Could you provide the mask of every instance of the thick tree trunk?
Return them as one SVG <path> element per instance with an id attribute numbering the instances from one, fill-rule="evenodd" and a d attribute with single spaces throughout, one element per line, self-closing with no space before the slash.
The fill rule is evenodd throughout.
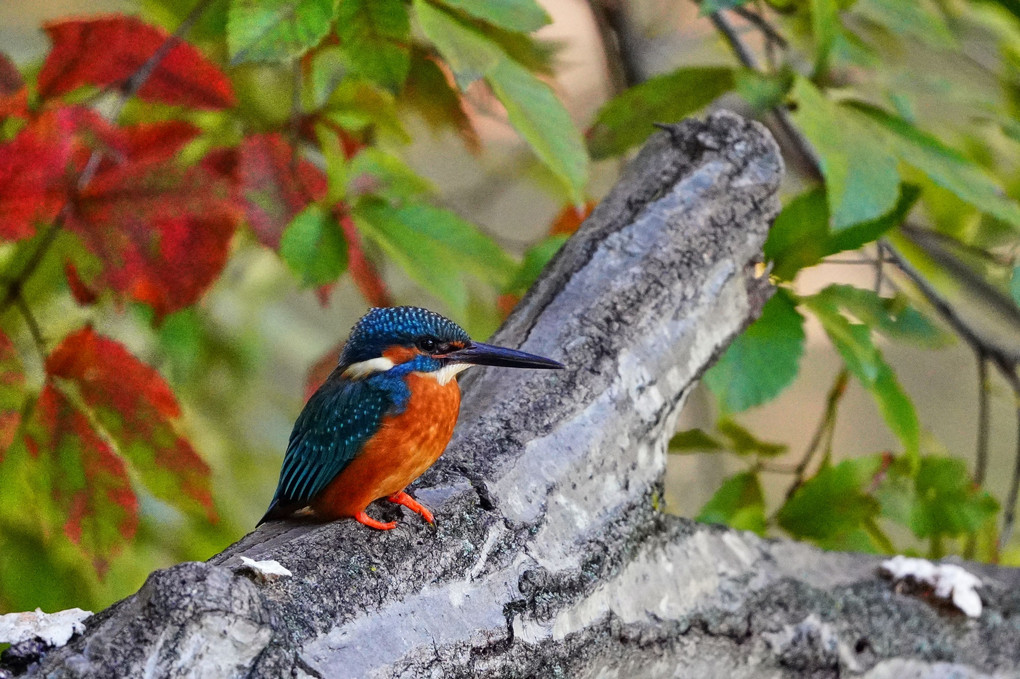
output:
<path id="1" fill-rule="evenodd" d="M 446 456 L 416 484 L 414 492 L 438 517 L 435 529 L 392 506 L 371 508 L 376 516 L 402 519 L 396 531 L 378 533 L 355 523 L 265 525 L 207 563 L 186 563 L 154 574 L 139 592 L 90 620 L 86 634 L 46 657 L 36 672 L 55 677 L 223 676 L 378 677 L 474 676 L 657 677 L 841 676 L 897 677 L 1009 675 L 1020 662 L 1020 574 L 978 567 L 987 580 L 985 613 L 974 621 L 900 593 L 878 576 L 873 556 L 830 553 L 664 515 L 657 508 L 669 437 L 684 399 L 712 359 L 758 314 L 771 289 L 757 266 L 770 220 L 776 215 L 782 166 L 775 144 L 762 126 L 719 112 L 704 122 L 686 121 L 654 136 L 610 195 L 563 250 L 493 340 L 557 359 L 570 367 L 560 372 L 477 369 L 464 380 L 464 407 L 456 436 Z M 294 576 L 263 584 L 238 572 L 241 556 L 280 561 Z"/>

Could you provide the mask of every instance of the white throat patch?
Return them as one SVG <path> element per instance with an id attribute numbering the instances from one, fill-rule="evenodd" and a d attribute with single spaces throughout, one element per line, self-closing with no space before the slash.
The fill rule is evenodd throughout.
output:
<path id="1" fill-rule="evenodd" d="M 456 363 L 447 365 L 437 371 L 422 373 L 419 374 L 430 376 L 434 378 L 442 387 L 455 378 L 457 374 L 469 368 L 473 364 L 463 363 Z"/>
<path id="2" fill-rule="evenodd" d="M 384 357 L 378 357 L 352 364 L 344 371 L 343 376 L 352 380 L 358 380 L 379 372 L 386 372 L 395 366 L 394 362 L 388 358 Z"/>

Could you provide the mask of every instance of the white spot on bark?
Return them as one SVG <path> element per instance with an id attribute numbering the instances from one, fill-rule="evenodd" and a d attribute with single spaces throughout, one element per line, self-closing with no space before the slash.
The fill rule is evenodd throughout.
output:
<path id="1" fill-rule="evenodd" d="M 975 589 L 983 584 L 979 578 L 959 566 L 952 564 L 935 564 L 925 559 L 904 557 L 899 555 L 881 563 L 881 570 L 888 574 L 893 580 L 898 581 L 909 579 L 933 588 L 936 597 L 951 600 L 953 605 L 970 617 L 979 617 L 982 611 L 982 602 Z"/>
<path id="2" fill-rule="evenodd" d="M 74 634 L 82 633 L 85 628 L 83 621 L 94 614 L 90 611 L 74 608 L 48 614 L 37 608 L 35 611 L 14 613 L 0 615 L 0 643 L 14 644 L 37 638 L 52 646 L 60 647 L 66 644 Z"/>
<path id="3" fill-rule="evenodd" d="M 270 560 L 256 561 L 248 557 L 240 556 L 243 565 L 239 569 L 253 571 L 261 582 L 267 582 L 274 581 L 282 577 L 291 577 L 292 573 L 278 562 L 274 560 Z"/>

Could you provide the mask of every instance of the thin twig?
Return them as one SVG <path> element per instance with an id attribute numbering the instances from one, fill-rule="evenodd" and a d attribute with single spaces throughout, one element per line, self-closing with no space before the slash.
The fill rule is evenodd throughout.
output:
<path id="1" fill-rule="evenodd" d="M 178 27 L 123 85 L 119 99 L 111 115 L 111 120 L 116 121 L 120 116 L 127 101 L 136 94 L 152 74 L 162 60 L 199 19 L 204 11 L 211 5 L 213 0 L 199 0 Z M 0 301 L 0 314 L 7 309 L 20 298 L 22 289 L 26 281 L 34 274 L 65 223 L 70 203 L 67 203 L 45 232 L 23 268 L 11 281 L 4 296 Z M 96 149 L 91 153 L 77 181 L 77 188 L 79 192 L 85 189 L 95 176 L 103 154 L 103 149 Z"/>
<path id="2" fill-rule="evenodd" d="M 810 441 L 801 460 L 794 469 L 794 479 L 786 493 L 786 499 L 789 500 L 800 486 L 803 485 L 806 471 L 816 453 L 821 446 L 823 439 L 827 439 L 826 446 L 827 454 L 831 453 L 832 439 L 835 427 L 835 418 L 839 402 L 845 392 L 849 376 L 848 370 L 844 367 L 837 374 L 827 396 L 826 405 L 817 428 Z"/>
<path id="3" fill-rule="evenodd" d="M 629 24 L 629 18 L 626 13 L 626 4 L 610 2 L 606 0 L 588 0 L 589 8 L 599 33 L 604 53 L 617 57 L 607 59 L 610 83 L 615 95 L 643 81 L 641 69 L 633 48 L 633 32 Z"/>
<path id="4" fill-rule="evenodd" d="M 1011 539 L 1015 522 L 1018 497 L 1020 497 L 1020 380 L 1016 372 L 1016 366 L 1000 361 L 996 361 L 997 366 L 1013 390 L 1016 404 L 1017 419 L 1016 460 L 1010 486 L 1007 493 L 1002 530 L 999 535 L 998 548 L 1001 553 Z"/>
<path id="5" fill-rule="evenodd" d="M 876 295 L 880 296 L 884 278 L 883 264 L 885 260 L 882 243 L 877 243 L 878 256 L 874 259 L 875 277 L 873 288 Z"/>
<path id="6" fill-rule="evenodd" d="M 987 469 L 989 436 L 990 432 L 990 410 L 989 406 L 990 386 L 988 379 L 988 358 L 981 348 L 974 348 L 977 363 L 978 383 L 978 414 L 974 480 L 979 486 L 984 485 Z"/>
<path id="7" fill-rule="evenodd" d="M 21 313 L 27 325 L 33 340 L 42 360 L 45 360 L 47 355 L 46 346 L 41 330 L 24 297 L 20 290 L 14 301 L 16 307 Z"/>
<path id="8" fill-rule="evenodd" d="M 817 181 L 822 181 L 821 164 L 815 151 L 791 121 L 787 109 L 781 106 L 775 106 L 771 110 L 775 125 L 801 158 L 807 174 Z M 749 68 L 760 72 L 761 70 L 754 55 L 744 43 L 733 27 L 721 12 L 717 11 L 710 14 L 710 19 L 730 45 L 740 62 Z"/>
<path id="9" fill-rule="evenodd" d="M 974 482 L 979 486 L 983 486 L 986 474 L 990 425 L 990 419 L 989 400 L 990 392 L 988 380 L 988 358 L 979 347 L 974 347 L 977 364 L 978 382 L 978 398 L 977 435 L 975 461 Z M 970 559 L 974 558 L 977 546 L 977 535 L 972 533 L 967 536 L 963 552 L 964 558 Z"/>
<path id="10" fill-rule="evenodd" d="M 784 37 L 767 21 L 759 14 L 743 6 L 739 6 L 732 9 L 735 13 L 756 27 L 765 37 L 767 42 L 771 43 L 783 49 L 787 48 L 788 43 Z"/>

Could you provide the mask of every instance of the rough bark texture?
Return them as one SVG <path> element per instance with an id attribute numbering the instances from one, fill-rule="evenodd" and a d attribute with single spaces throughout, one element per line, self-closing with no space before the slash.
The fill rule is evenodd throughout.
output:
<path id="1" fill-rule="evenodd" d="M 383 534 L 349 521 L 325 525 L 273 524 L 262 527 L 207 563 L 187 563 L 154 573 L 139 592 L 90 620 L 87 632 L 32 670 L 53 677 L 175 676 L 422 677 L 432 676 L 695 677 L 865 676 L 874 678 L 1011 676 L 1020 662 L 1020 574 L 975 566 L 987 580 L 985 613 L 975 621 L 899 592 L 878 576 L 873 556 L 831 553 L 667 516 L 656 509 L 665 462 L 665 445 L 687 393 L 716 354 L 759 312 L 770 288 L 754 271 L 770 221 L 777 211 L 782 166 L 775 144 L 763 127 L 722 112 L 704 122 L 688 121 L 654 136 L 618 185 L 560 254 L 493 340 L 557 359 L 570 366 L 565 372 L 478 369 L 466 378 L 460 426 L 446 456 L 413 488 L 417 497 L 437 513 L 435 529 L 390 505 L 370 508 L 378 518 L 403 518 L 398 529 Z M 238 573 L 239 555 L 280 561 L 294 575 L 265 585 Z"/>

